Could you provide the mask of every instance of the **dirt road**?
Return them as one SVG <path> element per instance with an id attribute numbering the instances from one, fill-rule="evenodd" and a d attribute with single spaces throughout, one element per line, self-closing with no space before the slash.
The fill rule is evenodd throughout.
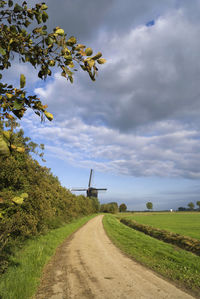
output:
<path id="1" fill-rule="evenodd" d="M 152 299 L 162 298 L 179 299 L 188 299 L 193 297 L 185 293 L 156 275 L 142 266 L 133 261 L 121 253 L 111 242 L 105 234 L 102 223 L 102 216 L 97 216 L 91 220 L 84 226 L 74 234 L 71 240 L 66 241 L 59 247 L 55 256 L 47 266 L 45 270 L 41 285 L 35 298 L 38 299 L 57 299 L 72 298 L 83 299 L 87 298 L 110 299 L 120 298 L 137 299 L 145 298 Z"/>

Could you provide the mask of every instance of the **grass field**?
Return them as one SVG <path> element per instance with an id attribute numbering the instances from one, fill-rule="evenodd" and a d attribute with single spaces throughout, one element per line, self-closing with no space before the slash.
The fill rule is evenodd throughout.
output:
<path id="1" fill-rule="evenodd" d="M 198 212 L 188 213 L 190 212 L 179 213 L 175 212 L 169 213 L 161 213 L 157 212 L 155 213 L 151 213 L 147 212 L 149 213 L 121 213 L 117 215 L 120 217 L 126 217 L 135 221 L 142 224 L 146 224 L 152 226 L 156 228 L 164 229 L 172 232 L 191 237 L 200 240 L 200 213 Z"/>
<path id="2" fill-rule="evenodd" d="M 108 235 L 115 245 L 119 247 L 124 252 L 134 259 L 158 273 L 174 282 L 183 289 L 186 289 L 199 298 L 200 290 L 200 258 L 193 254 L 170 244 L 165 243 L 126 226 L 118 221 L 117 217 L 110 215 L 105 215 L 103 219 L 104 227 Z"/>
<path id="3" fill-rule="evenodd" d="M 15 255 L 11 258 L 16 266 L 9 267 L 8 271 L 1 277 L 0 286 L 0 299 L 27 299 L 32 297 L 36 290 L 40 281 L 41 276 L 44 265 L 46 264 L 55 252 L 56 248 L 68 237 L 75 231 L 79 228 L 89 220 L 96 215 L 84 217 L 62 227 L 51 231 L 45 235 L 37 237 L 31 240 L 28 240 L 21 250 L 16 250 Z"/>

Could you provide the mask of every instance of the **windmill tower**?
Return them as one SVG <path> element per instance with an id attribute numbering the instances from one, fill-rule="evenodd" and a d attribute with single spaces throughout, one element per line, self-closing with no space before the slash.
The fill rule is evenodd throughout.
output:
<path id="1" fill-rule="evenodd" d="M 93 169 L 90 170 L 90 174 L 88 186 L 87 190 L 86 188 L 75 189 L 71 189 L 71 191 L 86 191 L 87 197 L 94 197 L 98 198 L 98 191 L 105 191 L 108 189 L 106 188 L 97 188 L 91 187 L 92 176 L 93 174 Z"/>

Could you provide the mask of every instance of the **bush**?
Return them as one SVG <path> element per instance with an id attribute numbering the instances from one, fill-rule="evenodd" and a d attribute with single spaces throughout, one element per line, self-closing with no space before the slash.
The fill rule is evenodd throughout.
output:
<path id="1" fill-rule="evenodd" d="M 63 187 L 55 176 L 54 177 L 48 168 L 40 166 L 38 162 L 34 160 L 27 154 L 14 153 L 12 156 L 5 158 L 0 158 L 0 167 L 3 171 L 0 172 L 0 260 L 0 272 L 4 272 L 8 265 L 10 255 L 14 246 L 22 243 L 25 239 L 47 232 L 49 229 L 56 228 L 65 223 L 69 223 L 74 219 L 82 216 L 92 214 L 99 211 L 99 204 L 98 199 L 88 198 L 82 195 L 78 196 L 73 195 L 70 191 Z"/>
<path id="2" fill-rule="evenodd" d="M 100 208 L 100 211 L 104 213 L 111 213 L 113 214 L 118 213 L 119 210 L 118 205 L 116 202 L 112 202 L 107 204 L 102 204 Z"/>

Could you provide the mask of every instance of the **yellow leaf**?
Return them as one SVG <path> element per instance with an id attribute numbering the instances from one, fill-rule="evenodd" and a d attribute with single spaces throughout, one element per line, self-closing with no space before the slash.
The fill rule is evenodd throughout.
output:
<path id="1" fill-rule="evenodd" d="M 55 66 L 55 61 L 54 60 L 50 60 L 49 65 L 50 66 Z"/>
<path id="2" fill-rule="evenodd" d="M 17 147 L 16 150 L 16 151 L 20 153 L 24 153 L 25 152 L 25 148 L 21 147 Z"/>
<path id="3" fill-rule="evenodd" d="M 12 144 L 11 147 L 11 149 L 16 149 L 17 147 L 16 146 Z"/>
<path id="4" fill-rule="evenodd" d="M 3 131 L 3 136 L 8 140 L 10 140 L 11 134 L 11 132 L 9 131 Z"/>
<path id="5" fill-rule="evenodd" d="M 59 35 L 64 35 L 64 30 L 60 28 L 56 30 L 55 33 Z"/>
<path id="6" fill-rule="evenodd" d="M 13 94 L 6 93 L 7 98 L 10 99 L 13 97 Z"/>
<path id="7" fill-rule="evenodd" d="M 77 51 L 81 49 L 84 49 L 86 46 L 82 44 L 78 44 L 75 48 L 76 52 Z"/>
<path id="8" fill-rule="evenodd" d="M 28 198 L 28 194 L 27 193 L 23 193 L 19 196 L 24 199 L 27 198 Z"/>
<path id="9" fill-rule="evenodd" d="M 22 197 L 17 197 L 19 196 L 15 197 L 11 200 L 15 203 L 18 204 L 22 204 L 24 200 Z"/>
<path id="10" fill-rule="evenodd" d="M 102 64 L 106 63 L 106 59 L 102 58 L 101 58 L 96 61 L 100 64 Z"/>
<path id="11" fill-rule="evenodd" d="M 44 3 L 43 5 L 42 3 L 41 10 L 47 10 L 48 8 L 48 6 Z"/>
<path id="12" fill-rule="evenodd" d="M 94 66 L 95 62 L 93 59 L 91 60 L 87 60 L 87 62 L 90 68 L 92 68 Z"/>
<path id="13" fill-rule="evenodd" d="M 71 62 L 67 65 L 71 68 L 75 67 L 74 66 L 73 62 Z"/>
<path id="14" fill-rule="evenodd" d="M 12 115 L 8 114 L 6 114 L 6 118 L 12 120 L 14 120 L 14 117 Z"/>
<path id="15" fill-rule="evenodd" d="M 50 113 L 46 111 L 44 111 L 44 113 L 48 120 L 51 121 L 53 120 L 53 115 Z"/>

